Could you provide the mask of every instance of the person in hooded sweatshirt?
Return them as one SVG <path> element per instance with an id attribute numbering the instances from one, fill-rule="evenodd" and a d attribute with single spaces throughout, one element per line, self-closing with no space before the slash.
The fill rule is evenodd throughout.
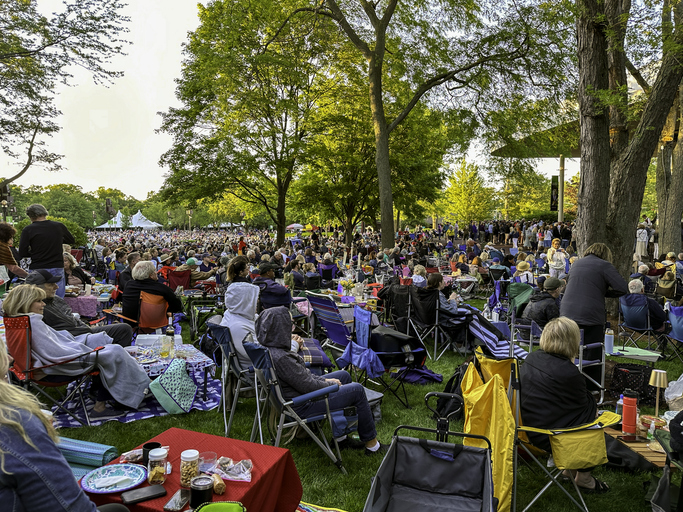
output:
<path id="1" fill-rule="evenodd" d="M 291 328 L 292 322 L 288 309 L 281 306 L 268 309 L 261 313 L 256 323 L 256 335 L 260 343 L 268 348 L 285 399 L 289 399 L 337 384 L 339 389 L 329 395 L 330 410 L 340 410 L 350 406 L 356 406 L 358 417 L 358 432 L 361 443 L 347 436 L 337 439 L 340 448 L 365 449 L 365 455 L 384 454 L 389 447 L 378 442 L 373 416 L 363 386 L 358 383 L 353 383 L 349 374 L 342 370 L 330 373 L 323 377 L 312 374 L 305 365 L 303 358 L 291 350 Z M 326 412 L 325 400 L 318 400 L 294 407 L 294 410 L 303 418 Z"/>

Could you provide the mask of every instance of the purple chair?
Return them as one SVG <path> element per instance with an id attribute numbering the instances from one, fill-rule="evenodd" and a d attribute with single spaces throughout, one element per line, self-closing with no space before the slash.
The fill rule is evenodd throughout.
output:
<path id="1" fill-rule="evenodd" d="M 318 267 L 319 272 L 323 281 L 331 281 L 336 278 L 336 273 L 337 275 L 338 268 L 336 264 L 326 265 L 321 263 Z"/>

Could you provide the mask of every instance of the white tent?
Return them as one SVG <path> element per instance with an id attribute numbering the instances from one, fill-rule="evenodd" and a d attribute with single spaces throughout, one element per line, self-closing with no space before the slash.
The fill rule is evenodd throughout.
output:
<path id="1" fill-rule="evenodd" d="M 137 228 L 148 229 L 154 229 L 161 228 L 162 225 L 148 219 L 139 211 L 131 217 L 131 227 Z"/>
<path id="2" fill-rule="evenodd" d="M 131 228 L 152 229 L 157 229 L 162 227 L 162 225 L 148 219 L 139 211 L 131 217 L 127 227 Z M 123 229 L 123 213 L 119 210 L 115 216 L 107 222 L 97 227 L 97 229 Z"/>

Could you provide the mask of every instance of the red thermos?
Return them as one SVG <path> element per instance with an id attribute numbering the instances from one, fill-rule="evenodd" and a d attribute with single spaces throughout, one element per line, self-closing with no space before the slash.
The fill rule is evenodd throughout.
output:
<path id="1" fill-rule="evenodd" d="M 638 393 L 629 389 L 624 390 L 622 425 L 622 432 L 635 435 L 637 433 L 636 424 Z"/>

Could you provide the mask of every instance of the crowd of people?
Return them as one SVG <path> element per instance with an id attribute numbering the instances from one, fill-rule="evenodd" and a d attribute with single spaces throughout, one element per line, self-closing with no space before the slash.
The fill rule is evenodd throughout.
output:
<path id="1" fill-rule="evenodd" d="M 571 223 L 487 221 L 439 226 L 432 230 L 417 229 L 397 234 L 395 247 L 382 250 L 379 235 L 373 232 L 356 233 L 349 244 L 340 231 L 299 233 L 278 245 L 269 230 L 236 231 L 92 231 L 80 266 L 70 253 L 74 238 L 62 224 L 47 220 L 47 211 L 40 205 L 31 205 L 26 212 L 32 222 L 22 233 L 18 250 L 12 247 L 13 226 L 0 223 L 0 263 L 25 283 L 12 289 L 2 305 L 6 316 L 29 315 L 33 334 L 34 358 L 37 364 L 57 363 L 80 354 L 77 372 L 89 365 L 100 372 L 93 385 L 97 400 L 91 417 L 105 419 L 119 413 L 117 407 L 137 408 L 148 394 L 150 380 L 123 348 L 131 343 L 132 328 L 124 322 L 94 328 L 75 316 L 63 298 L 64 285 L 87 287 L 114 272 L 122 300 L 123 316 L 137 320 L 142 291 L 164 297 L 172 313 L 183 307 L 171 284 L 174 272 L 189 272 L 191 287 L 214 280 L 225 287 L 223 325 L 229 328 L 242 367 L 251 364 L 242 343 L 254 342 L 269 346 L 286 399 L 334 384 L 340 389 L 329 397 L 332 409 L 353 405 L 358 409 L 360 442 L 344 437 L 337 439 L 341 448 L 362 449 L 369 455 L 385 452 L 387 447 L 380 443 L 363 388 L 342 371 L 320 376 L 305 366 L 301 350 L 316 351 L 316 347 L 292 332 L 291 290 L 325 286 L 341 275 L 400 274 L 415 286 L 439 293 L 438 306 L 446 319 L 457 316 L 460 298 L 455 290 L 447 290 L 442 272 L 484 283 L 501 279 L 529 284 L 535 289 L 519 321 L 536 323 L 543 329 L 539 349 L 531 354 L 521 368 L 522 411 L 526 425 L 541 427 L 567 427 L 587 422 L 595 416 L 596 406 L 592 391 L 597 375 L 582 376 L 573 363 L 578 351 L 580 330 L 585 343 L 601 343 L 605 335 L 605 297 L 634 296 L 665 291 L 670 299 L 680 298 L 676 277 L 683 269 L 683 255 L 668 254 L 648 260 L 642 226 L 638 228 L 634 250 L 637 267 L 628 284 L 613 266 L 611 250 L 603 243 L 593 244 L 578 258 Z M 18 449 L 31 453 L 39 448 L 52 455 L 54 434 L 31 397 L 0 382 L 0 458 L 14 470 L 23 464 L 15 454 Z M 15 501 L 19 487 L 50 485 L 35 472 L 26 483 L 0 478 L 0 497 L 9 492 Z M 610 487 L 584 471 L 567 474 L 583 489 L 606 493 Z M 647 297 L 654 330 L 666 334 L 666 316 L 659 301 Z M 67 485 L 64 489 L 68 501 L 81 504 L 79 510 L 94 510 L 87 498 Z M 315 414 L 323 402 L 298 406 L 300 415 Z M 0 375 L 7 372 L 6 352 L 0 349 Z M 548 440 L 537 436 L 533 443 L 545 448 Z M 58 468 L 64 462 L 55 455 L 49 463 Z M 268 308 L 257 316 L 258 302 Z"/>

